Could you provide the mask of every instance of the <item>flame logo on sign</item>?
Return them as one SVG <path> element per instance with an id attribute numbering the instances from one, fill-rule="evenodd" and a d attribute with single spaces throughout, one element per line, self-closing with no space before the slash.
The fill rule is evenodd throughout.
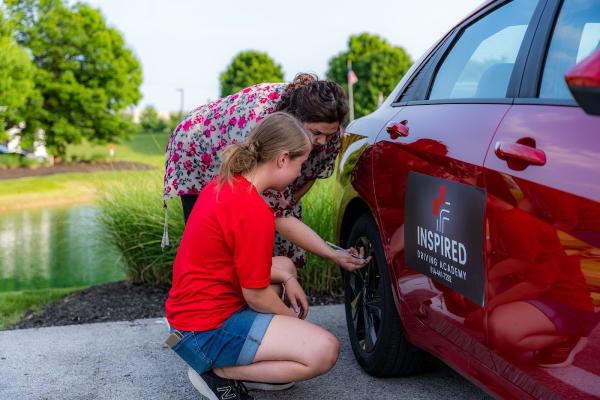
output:
<path id="1" fill-rule="evenodd" d="M 439 193 L 437 198 L 432 201 L 432 213 L 436 218 L 436 228 L 439 232 L 443 233 L 444 229 L 444 222 L 449 220 L 450 210 L 444 207 L 445 205 L 450 206 L 452 203 L 445 201 L 446 193 L 446 185 L 441 185 L 439 189 Z"/>

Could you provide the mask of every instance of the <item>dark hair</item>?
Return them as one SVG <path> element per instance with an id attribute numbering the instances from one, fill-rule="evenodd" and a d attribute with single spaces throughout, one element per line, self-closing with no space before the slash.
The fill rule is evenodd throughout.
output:
<path id="1" fill-rule="evenodd" d="M 327 80 L 319 80 L 315 74 L 299 73 L 287 87 L 280 101 L 277 106 L 277 111 L 284 111 L 294 116 L 302 122 L 334 122 L 343 123 L 347 116 L 349 109 L 345 93 L 342 87 L 333 81 Z"/>
<path id="2" fill-rule="evenodd" d="M 232 183 L 234 175 L 241 174 L 252 170 L 262 163 L 273 160 L 283 151 L 288 151 L 291 159 L 301 156 L 310 150 L 310 140 L 307 132 L 299 121 L 294 117 L 284 112 L 276 112 L 269 115 L 251 130 L 250 134 L 244 142 L 227 146 L 222 153 L 222 162 L 219 173 L 220 177 L 218 185 L 219 189 L 226 182 Z"/>

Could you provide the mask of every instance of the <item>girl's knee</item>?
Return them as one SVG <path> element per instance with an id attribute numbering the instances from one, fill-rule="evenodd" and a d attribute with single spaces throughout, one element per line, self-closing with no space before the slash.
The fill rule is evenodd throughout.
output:
<path id="1" fill-rule="evenodd" d="M 490 340 L 494 348 L 501 350 L 506 350 L 515 347 L 518 340 L 516 331 L 510 328 L 513 326 L 512 321 L 507 320 L 502 313 L 497 312 L 493 312 L 489 317 L 488 326 L 490 336 Z"/>
<path id="2" fill-rule="evenodd" d="M 314 371 L 315 375 L 321 375 L 327 373 L 336 363 L 338 359 L 340 351 L 340 346 L 339 342 L 335 336 L 328 332 L 316 341 L 314 344 L 312 365 L 311 366 Z"/>
<path id="3" fill-rule="evenodd" d="M 287 272 L 291 274 L 295 277 L 297 277 L 297 270 L 295 265 L 290 258 L 281 256 L 276 256 L 278 257 L 273 257 L 273 267 Z"/>

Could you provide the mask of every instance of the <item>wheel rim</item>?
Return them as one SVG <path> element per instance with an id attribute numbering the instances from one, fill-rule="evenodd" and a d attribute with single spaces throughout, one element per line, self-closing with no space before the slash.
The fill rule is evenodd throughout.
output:
<path id="1" fill-rule="evenodd" d="M 354 331 L 360 348 L 365 352 L 370 353 L 374 350 L 378 340 L 383 316 L 383 297 L 381 281 L 374 254 L 371 244 L 367 237 L 361 235 L 352 246 L 358 249 L 362 247 L 365 249 L 365 256 L 371 256 L 373 257 L 369 264 L 363 268 L 352 272 L 348 274 L 348 286 L 350 297 L 350 309 Z"/>

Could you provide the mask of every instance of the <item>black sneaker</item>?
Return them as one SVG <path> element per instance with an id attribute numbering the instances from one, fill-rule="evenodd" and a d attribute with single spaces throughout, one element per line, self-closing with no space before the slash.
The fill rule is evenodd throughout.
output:
<path id="1" fill-rule="evenodd" d="M 253 398 L 249 395 L 247 390 L 243 384 L 237 381 L 219 377 L 211 370 L 206 372 L 201 375 L 191 368 L 188 368 L 188 377 L 195 388 L 199 391 L 201 395 L 209 400 L 253 400 Z"/>
<path id="2" fill-rule="evenodd" d="M 296 382 L 278 383 L 261 382 L 249 381 L 243 381 L 244 386 L 249 390 L 275 391 L 279 391 L 286 390 L 294 386 Z"/>

